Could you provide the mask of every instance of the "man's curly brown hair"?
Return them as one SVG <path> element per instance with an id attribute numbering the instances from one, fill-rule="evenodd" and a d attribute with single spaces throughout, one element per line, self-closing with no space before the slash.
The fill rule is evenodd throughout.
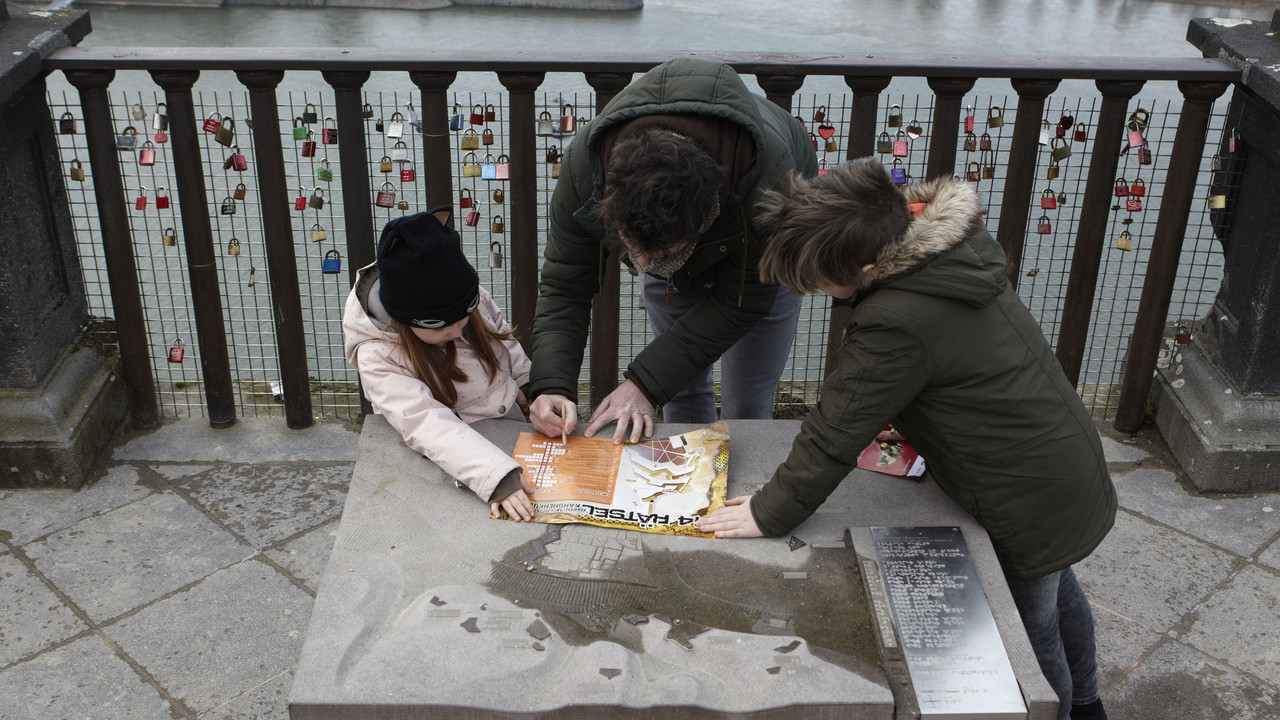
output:
<path id="1" fill-rule="evenodd" d="M 613 149 L 604 196 L 597 206 L 597 212 L 605 227 L 624 237 L 631 248 L 639 252 L 650 253 L 675 248 L 697 239 L 717 206 L 717 198 L 723 171 L 711 156 L 689 139 L 665 130 L 651 130 L 620 142 Z"/>

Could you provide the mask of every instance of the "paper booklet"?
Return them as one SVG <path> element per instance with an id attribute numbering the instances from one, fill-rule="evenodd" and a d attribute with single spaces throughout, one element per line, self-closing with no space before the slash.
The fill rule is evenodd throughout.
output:
<path id="1" fill-rule="evenodd" d="M 665 534 L 714 537 L 693 527 L 696 518 L 725 506 L 729 445 L 728 423 L 721 421 L 707 427 L 669 437 L 615 445 L 611 438 L 568 437 L 567 443 L 536 433 L 520 433 L 513 453 L 533 490 L 534 521 L 559 524 L 580 522 L 607 527 Z M 503 510 L 499 517 L 508 518 Z"/>
<path id="2" fill-rule="evenodd" d="M 898 442 L 885 442 L 873 441 L 859 456 L 857 466 L 862 469 L 895 476 L 917 478 L 921 477 L 926 470 L 925 461 L 910 444 L 904 441 Z"/>

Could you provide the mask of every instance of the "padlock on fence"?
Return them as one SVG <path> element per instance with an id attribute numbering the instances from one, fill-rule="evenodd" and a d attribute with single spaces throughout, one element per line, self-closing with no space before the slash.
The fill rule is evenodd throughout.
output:
<path id="1" fill-rule="evenodd" d="M 996 174 L 996 169 L 994 161 L 994 151 L 988 151 L 986 152 L 980 152 L 979 160 L 982 166 L 982 175 L 983 179 L 994 179 Z"/>
<path id="2" fill-rule="evenodd" d="M 818 165 L 817 174 L 820 177 L 826 174 L 829 170 L 827 162 L 825 157 L 819 159 Z"/>
<path id="3" fill-rule="evenodd" d="M 303 157 L 315 157 L 317 152 L 317 142 L 312 139 L 313 134 L 309 129 L 306 134 L 306 138 L 302 143 L 300 155 Z"/>
<path id="4" fill-rule="evenodd" d="M 375 198 L 375 205 L 384 208 L 391 208 L 395 206 L 396 191 L 390 182 L 385 182 L 377 192 Z"/>
<path id="5" fill-rule="evenodd" d="M 473 128 L 468 128 L 459 139 L 459 147 L 463 150 L 478 150 L 480 146 L 480 137 Z"/>
<path id="6" fill-rule="evenodd" d="M 323 144 L 331 145 L 338 143 L 338 131 L 336 118 L 330 117 L 325 117 L 323 121 L 322 134 L 322 140 Z"/>
<path id="7" fill-rule="evenodd" d="M 1120 198 L 1129 196 L 1130 187 L 1128 182 L 1122 177 L 1116 179 L 1113 192 L 1115 197 Z"/>
<path id="8" fill-rule="evenodd" d="M 890 171 L 891 179 L 894 184 L 902 185 L 907 182 L 906 168 L 902 167 L 901 160 L 895 159 Z"/>
<path id="9" fill-rule="evenodd" d="M 1063 114 L 1058 122 L 1055 132 L 1058 138 L 1065 138 L 1067 133 L 1074 126 L 1074 116 L 1065 114 Z"/>
<path id="10" fill-rule="evenodd" d="M 1042 193 L 1040 200 L 1040 205 L 1041 209 L 1052 210 L 1057 210 L 1057 198 L 1051 189 L 1045 189 Z"/>
<path id="11" fill-rule="evenodd" d="M 999 106 L 994 106 L 994 105 L 989 108 L 987 120 L 987 127 L 993 129 L 1000 128 L 1004 126 L 1003 109 Z"/>
<path id="12" fill-rule="evenodd" d="M 232 146 L 232 154 L 230 158 L 230 164 L 232 169 L 238 172 L 242 172 L 248 169 L 247 158 L 239 150 L 238 146 Z"/>
<path id="13" fill-rule="evenodd" d="M 383 173 L 390 173 L 393 169 L 393 164 L 391 158 L 388 156 L 384 155 L 379 162 L 379 170 Z"/>
<path id="14" fill-rule="evenodd" d="M 316 177 L 318 181 L 330 182 L 333 178 L 333 172 L 325 158 L 321 162 L 320 166 L 316 169 Z"/>
<path id="15" fill-rule="evenodd" d="M 877 136 L 876 151 L 879 153 L 884 154 L 888 154 L 892 153 L 893 147 L 893 143 L 887 131 L 883 131 Z"/>
<path id="16" fill-rule="evenodd" d="M 1239 134 L 1238 129 L 1232 128 L 1230 137 L 1228 139 L 1228 153 L 1232 155 L 1238 155 L 1244 153 L 1244 144 Z"/>
<path id="17" fill-rule="evenodd" d="M 576 132 L 576 126 L 575 109 L 573 105 L 565 104 L 562 108 L 562 113 L 558 127 L 558 133 L 562 135 L 573 134 Z"/>
<path id="18" fill-rule="evenodd" d="M 311 228 L 310 233 L 311 242 L 321 242 L 327 239 L 327 233 L 323 226 L 316 222 Z"/>
<path id="19" fill-rule="evenodd" d="M 308 197 L 305 188 L 300 188 L 299 195 L 294 202 L 294 209 L 298 211 L 304 211 L 308 205 Z"/>
<path id="20" fill-rule="evenodd" d="M 467 188 L 463 188 L 460 190 L 459 209 L 470 209 L 473 205 L 473 199 L 471 190 Z"/>
<path id="21" fill-rule="evenodd" d="M 918 139 L 923 133 L 923 129 L 917 118 L 914 118 L 905 128 L 905 130 L 907 137 L 913 140 Z"/>
<path id="22" fill-rule="evenodd" d="M 399 174 L 401 183 L 405 183 L 414 182 L 416 178 L 416 170 L 411 162 L 409 162 L 402 166 Z"/>
<path id="23" fill-rule="evenodd" d="M 134 120 L 144 120 L 146 116 L 145 111 L 141 103 L 134 103 L 130 109 L 131 115 Z"/>
<path id="24" fill-rule="evenodd" d="M 235 215 L 237 211 L 236 201 L 231 197 L 229 196 L 225 198 L 220 207 L 220 214 L 228 216 Z"/>
<path id="25" fill-rule="evenodd" d="M 470 125 L 476 126 L 483 125 L 485 120 L 482 104 L 476 104 L 472 106 L 468 120 L 469 120 Z"/>
<path id="26" fill-rule="evenodd" d="M 1226 208 L 1226 191 L 1225 186 L 1221 183 L 1215 183 L 1211 186 L 1208 204 L 1209 208 L 1213 210 L 1222 210 Z"/>
<path id="27" fill-rule="evenodd" d="M 1041 146 L 1045 146 L 1049 144 L 1051 133 L 1050 125 L 1048 120 L 1045 118 L 1042 122 L 1042 126 L 1038 138 L 1038 144 Z"/>
<path id="28" fill-rule="evenodd" d="M 554 135 L 554 121 L 551 115 L 548 111 L 541 111 L 537 119 L 535 125 L 535 134 L 542 137 L 548 137 Z"/>
<path id="29" fill-rule="evenodd" d="M 341 254 L 335 249 L 326 252 L 322 264 L 322 274 L 338 274 L 341 270 Z"/>
<path id="30" fill-rule="evenodd" d="M 1179 345 L 1186 345 L 1191 342 L 1192 336 L 1190 328 L 1184 324 L 1178 324 L 1175 336 L 1175 343 Z"/>
<path id="31" fill-rule="evenodd" d="M 1135 178 L 1129 187 L 1129 195 L 1137 197 L 1145 197 L 1146 191 L 1145 181 L 1140 178 Z"/>
<path id="32" fill-rule="evenodd" d="M 232 256 L 239 256 L 241 253 L 241 245 L 239 240 L 233 237 L 229 242 L 227 248 L 227 255 Z"/>
<path id="33" fill-rule="evenodd" d="M 458 131 L 463 129 L 465 121 L 465 117 L 461 110 L 459 105 L 455 103 L 453 112 L 449 117 L 449 129 L 452 131 Z"/>
<path id="34" fill-rule="evenodd" d="M 481 134 L 481 141 L 483 145 L 490 146 L 494 144 L 494 135 L 492 130 L 486 127 Z"/>
<path id="35" fill-rule="evenodd" d="M 551 145 L 547 147 L 545 155 L 545 162 L 549 164 L 558 163 L 560 160 L 560 153 L 558 145 Z"/>
<path id="36" fill-rule="evenodd" d="M 307 139 L 309 131 L 303 123 L 301 117 L 295 117 L 293 121 L 292 134 L 292 138 L 296 141 L 301 141 Z"/>
<path id="37" fill-rule="evenodd" d="M 1131 212 L 1138 212 L 1143 210 L 1142 198 L 1130 195 L 1126 198 L 1125 207 L 1126 211 Z"/>
<path id="38" fill-rule="evenodd" d="M 492 104 L 486 104 L 484 110 L 485 122 L 492 122 L 496 120 L 496 107 Z"/>
<path id="39" fill-rule="evenodd" d="M 981 166 L 976 162 L 972 161 L 968 163 L 966 171 L 966 181 L 971 182 L 979 182 L 981 177 Z"/>
<path id="40" fill-rule="evenodd" d="M 493 241 L 490 245 L 488 261 L 489 267 L 497 269 L 503 267 L 503 256 L 501 247 L 501 243 L 497 241 Z"/>
<path id="41" fill-rule="evenodd" d="M 397 204 L 397 209 L 403 211 L 407 211 L 410 209 L 410 205 L 408 201 L 402 197 Z"/>
<path id="42" fill-rule="evenodd" d="M 1151 165 L 1153 160 L 1152 154 L 1149 148 L 1145 145 L 1137 149 L 1137 157 L 1139 165 Z"/>
<path id="43" fill-rule="evenodd" d="M 138 164 L 144 166 L 154 166 L 155 162 L 155 148 L 153 143 L 148 140 L 143 145 L 138 154 Z"/>
<path id="44" fill-rule="evenodd" d="M 304 108 L 304 111 L 301 116 L 304 123 L 311 124 L 316 123 L 318 119 L 318 115 L 315 106 L 311 103 L 307 103 Z"/>
<path id="45" fill-rule="evenodd" d="M 164 246 L 176 246 L 176 233 L 174 228 L 170 227 L 165 229 L 162 234 L 162 241 Z"/>
<path id="46" fill-rule="evenodd" d="M 59 122 L 59 134 L 68 135 L 76 134 L 76 122 L 71 112 L 64 112 L 61 116 Z"/>
<path id="47" fill-rule="evenodd" d="M 174 340 L 174 342 L 169 349 L 167 355 L 168 362 L 173 363 L 181 363 L 184 357 L 184 348 L 183 341 L 179 338 Z"/>
<path id="48" fill-rule="evenodd" d="M 141 186 L 139 195 L 135 201 L 135 210 L 143 210 L 147 207 L 148 201 L 146 193 L 147 189 L 146 186 Z"/>
<path id="49" fill-rule="evenodd" d="M 159 186 L 156 191 L 156 209 L 161 210 L 168 209 L 170 206 L 170 200 L 167 193 L 167 188 L 164 186 Z"/>
<path id="50" fill-rule="evenodd" d="M 137 144 L 137 130 L 132 126 L 127 126 L 117 137 L 116 146 L 118 150 L 126 150 L 131 151 L 135 149 Z"/>
<path id="51" fill-rule="evenodd" d="M 964 119 L 964 128 L 966 133 L 973 133 L 975 130 L 975 118 L 973 106 L 966 106 L 966 113 Z"/>
<path id="52" fill-rule="evenodd" d="M 491 222 L 491 232 L 497 234 L 501 234 L 505 232 L 505 223 L 503 215 L 496 215 Z"/>
<path id="53" fill-rule="evenodd" d="M 1059 162 L 1055 159 L 1051 158 L 1046 170 L 1046 179 L 1051 180 L 1059 178 L 1060 169 Z"/>
<path id="54" fill-rule="evenodd" d="M 1127 230 L 1123 230 L 1117 238 L 1116 245 L 1119 250 L 1127 252 L 1132 250 L 1133 246 L 1133 241 L 1131 233 Z"/>
<path id="55" fill-rule="evenodd" d="M 963 143 L 963 149 L 967 152 L 972 152 L 978 150 L 978 140 L 976 135 L 971 131 L 967 131 Z"/>
<path id="56" fill-rule="evenodd" d="M 462 177 L 481 177 L 481 166 L 475 152 L 469 152 L 462 158 Z"/>
<path id="57" fill-rule="evenodd" d="M 473 207 L 466 215 L 463 223 L 469 227 L 477 227 L 480 217 L 480 213 L 478 208 Z"/>
<path id="58" fill-rule="evenodd" d="M 508 180 L 510 171 L 510 162 L 509 157 L 505 154 L 500 154 L 495 165 L 495 180 Z"/>
<path id="59" fill-rule="evenodd" d="M 214 133 L 216 141 L 226 147 L 232 147 L 234 140 L 234 131 L 235 121 L 230 117 L 224 117 L 219 124 Z"/>
<path id="60" fill-rule="evenodd" d="M 322 209 L 325 203 L 323 190 L 320 186 L 316 186 L 308 201 L 308 206 L 313 209 Z"/>
<path id="61" fill-rule="evenodd" d="M 1073 137 L 1074 142 L 1085 142 L 1087 139 L 1087 124 L 1081 123 L 1076 126 Z"/>
<path id="62" fill-rule="evenodd" d="M 390 151 L 390 157 L 393 162 L 402 163 L 408 161 L 408 146 L 402 141 L 397 141 Z"/>
<path id="63" fill-rule="evenodd" d="M 246 286 L 252 289 L 256 284 L 256 267 L 251 266 L 248 275 Z"/>
<path id="64" fill-rule="evenodd" d="M 161 101 L 157 106 L 152 118 L 152 127 L 154 131 L 159 132 L 167 131 L 169 124 L 169 117 L 167 113 L 167 104 Z"/>
<path id="65" fill-rule="evenodd" d="M 1068 143 L 1062 138 L 1056 137 L 1052 139 L 1050 146 L 1050 154 L 1052 159 L 1060 162 L 1071 156 L 1072 152 Z"/>
<path id="66" fill-rule="evenodd" d="M 816 123 L 820 123 L 825 122 L 827 106 L 821 105 L 815 109 L 813 116 L 813 121 Z"/>
<path id="67" fill-rule="evenodd" d="M 362 106 L 362 119 L 369 119 L 373 118 L 375 114 L 372 105 L 367 103 Z"/>
<path id="68" fill-rule="evenodd" d="M 402 114 L 397 111 L 392 114 L 386 124 L 385 134 L 388 139 L 399 139 L 403 137 L 404 133 L 404 119 Z"/>
<path id="69" fill-rule="evenodd" d="M 906 138 L 906 134 L 901 130 L 897 132 L 896 137 L 893 143 L 893 149 L 892 154 L 896 157 L 907 157 L 909 150 L 909 144 Z"/>
<path id="70" fill-rule="evenodd" d="M 505 201 L 505 195 L 504 191 L 500 188 L 493 190 L 492 196 L 494 204 L 503 204 Z"/>
<path id="71" fill-rule="evenodd" d="M 220 113 L 212 112 L 205 120 L 202 127 L 204 131 L 210 133 L 216 133 L 221 123 L 222 117 Z"/>
<path id="72" fill-rule="evenodd" d="M 234 199 L 239 200 L 244 200 L 247 193 L 247 189 L 245 183 L 238 183 L 233 192 Z"/>
<path id="73" fill-rule="evenodd" d="M 497 180 L 497 162 L 491 154 L 486 154 L 485 160 L 481 165 L 481 169 L 480 178 L 486 180 Z"/>
<path id="74" fill-rule="evenodd" d="M 1042 215 L 1037 222 L 1037 230 L 1038 234 L 1049 234 L 1052 232 L 1052 228 L 1050 220 L 1047 215 Z"/>
<path id="75" fill-rule="evenodd" d="M 891 104 L 887 111 L 886 127 L 894 128 L 895 127 L 901 127 L 903 122 L 903 114 L 901 106 L 897 104 Z"/>
<path id="76" fill-rule="evenodd" d="M 993 146 L 992 139 L 989 133 L 984 132 L 980 138 L 979 143 L 979 152 L 986 152 L 993 151 Z"/>
<path id="77" fill-rule="evenodd" d="M 83 182 L 85 178 L 85 173 L 83 169 L 81 161 L 75 158 L 70 162 L 69 175 L 72 181 Z"/>

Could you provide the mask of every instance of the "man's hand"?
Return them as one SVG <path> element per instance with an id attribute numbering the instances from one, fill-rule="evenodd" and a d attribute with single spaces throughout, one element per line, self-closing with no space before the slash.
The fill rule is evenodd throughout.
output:
<path id="1" fill-rule="evenodd" d="M 631 443 L 639 441 L 642 430 L 645 437 L 652 437 L 653 425 L 653 407 L 636 384 L 628 379 L 607 396 L 591 416 L 589 425 L 583 435 L 591 438 L 597 430 L 611 422 L 617 421 L 617 426 L 613 435 L 613 443 L 618 444 L 623 442 L 628 426 L 631 427 Z"/>
<path id="2" fill-rule="evenodd" d="M 548 437 L 557 437 L 571 433 L 575 430 L 577 422 L 577 404 L 561 395 L 545 394 L 537 397 L 530 406 L 530 420 L 536 430 Z"/>
<path id="3" fill-rule="evenodd" d="M 750 508 L 751 496 L 739 496 L 726 501 L 726 506 L 699 519 L 695 524 L 696 529 L 706 532 L 713 532 L 717 538 L 746 538 L 763 536 L 752 515 Z"/>
<path id="4" fill-rule="evenodd" d="M 499 502 L 490 503 L 491 511 L 491 517 L 499 517 L 499 509 L 505 510 L 508 516 L 517 521 L 527 521 L 532 519 L 534 515 L 533 505 L 525 491 L 521 489 L 516 491 Z"/>

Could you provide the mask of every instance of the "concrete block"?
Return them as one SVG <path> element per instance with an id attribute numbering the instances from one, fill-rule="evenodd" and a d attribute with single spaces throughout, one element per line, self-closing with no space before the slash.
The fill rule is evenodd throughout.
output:
<path id="1" fill-rule="evenodd" d="M 1275 686 L 1280 686 L 1280 577 L 1249 564 L 1198 609 L 1194 623 L 1180 639 L 1185 643 Z"/>
<path id="2" fill-rule="evenodd" d="M 1189 494 L 1170 471 L 1141 468 L 1114 478 L 1120 505 L 1131 512 L 1137 513 L 1246 557 L 1250 557 L 1280 531 L 1280 513 L 1266 512 L 1265 508 L 1274 506 L 1280 498 L 1274 494 L 1239 498 L 1209 498 Z"/>
<path id="3" fill-rule="evenodd" d="M 161 685 L 200 715 L 253 691 L 291 668 L 296 662 L 312 598 L 265 563 L 251 560 L 220 570 L 197 585 L 154 604 L 106 629 L 109 636 L 151 673 Z"/>
<path id="4" fill-rule="evenodd" d="M 37 538 L 68 527 L 85 518 L 106 512 L 144 497 L 155 491 L 139 478 L 136 469 L 128 466 L 117 466 L 110 469 L 104 477 L 92 485 L 77 491 L 65 490 L 21 489 L 0 492 L 0 531 L 9 533 L 11 542 L 20 547 Z"/>
<path id="5" fill-rule="evenodd" d="M 280 674 L 259 686 L 202 715 L 200 720 L 289 720 L 288 706 L 287 701 L 294 674 L 291 669 Z"/>
<path id="6" fill-rule="evenodd" d="M 171 493 L 160 493 L 98 516 L 90 517 L 23 548 L 43 574 L 97 622 L 103 622 L 203 578 L 210 573 L 256 554 L 180 497 Z"/>
<path id="7" fill-rule="evenodd" d="M 1109 716 L 1113 718 L 1144 718 L 1214 720 L 1273 720 L 1279 693 L 1272 687 L 1219 662 L 1177 641 L 1168 640 L 1143 661 L 1141 665 L 1114 687 L 1110 688 L 1104 698 Z"/>
<path id="8" fill-rule="evenodd" d="M 354 462 L 359 434 L 357 427 L 339 422 L 323 422 L 301 430 L 288 429 L 282 417 L 240 418 L 231 428 L 215 429 L 201 423 L 181 422 L 166 424 L 155 430 L 140 433 L 114 450 L 113 459 L 117 461 L 135 460 L 153 462 L 204 463 L 219 461 L 230 463 L 257 463 L 303 461 L 326 462 Z"/>
<path id="9" fill-rule="evenodd" d="M 318 588 L 323 571 L 332 551 L 338 528 L 338 523 L 335 519 L 283 544 L 280 548 L 266 551 L 266 555 L 314 592 Z"/>
<path id="10" fill-rule="evenodd" d="M 179 485 L 198 503 L 255 547 L 261 549 L 338 517 L 341 512 L 352 470 L 352 464 L 321 466 L 311 464 L 260 464 L 226 464 Z"/>
<path id="11" fill-rule="evenodd" d="M 1236 557 L 1224 551 L 1212 548 L 1184 535 L 1120 511 L 1115 527 L 1095 552 L 1075 567 L 1080 581 L 1093 603 L 1136 621 L 1148 628 L 1163 632 L 1177 625 L 1187 613 L 1200 604 L 1229 573 Z M 1170 567 L 1180 568 L 1178 573 L 1167 572 Z"/>
<path id="12" fill-rule="evenodd" d="M 86 625 L 69 609 L 64 606 L 56 595 L 13 554 L 0 555 L 0 668 L 8 665 L 87 629 Z"/>
<path id="13" fill-rule="evenodd" d="M 52 718 L 118 718 L 163 720 L 178 716 L 173 707 L 156 689 L 147 683 L 97 635 L 88 635 L 80 639 L 0 671 L 0 710 L 7 720 L 48 720 Z"/>
<path id="14" fill-rule="evenodd" d="M 1103 435 L 1101 439 L 1105 458 L 1108 463 L 1137 463 L 1149 457 L 1149 453 L 1137 446 L 1124 443 Z"/>
<path id="15" fill-rule="evenodd" d="M 1262 553 L 1258 556 L 1258 563 L 1271 568 L 1280 570 L 1280 542 L 1274 542 Z"/>

